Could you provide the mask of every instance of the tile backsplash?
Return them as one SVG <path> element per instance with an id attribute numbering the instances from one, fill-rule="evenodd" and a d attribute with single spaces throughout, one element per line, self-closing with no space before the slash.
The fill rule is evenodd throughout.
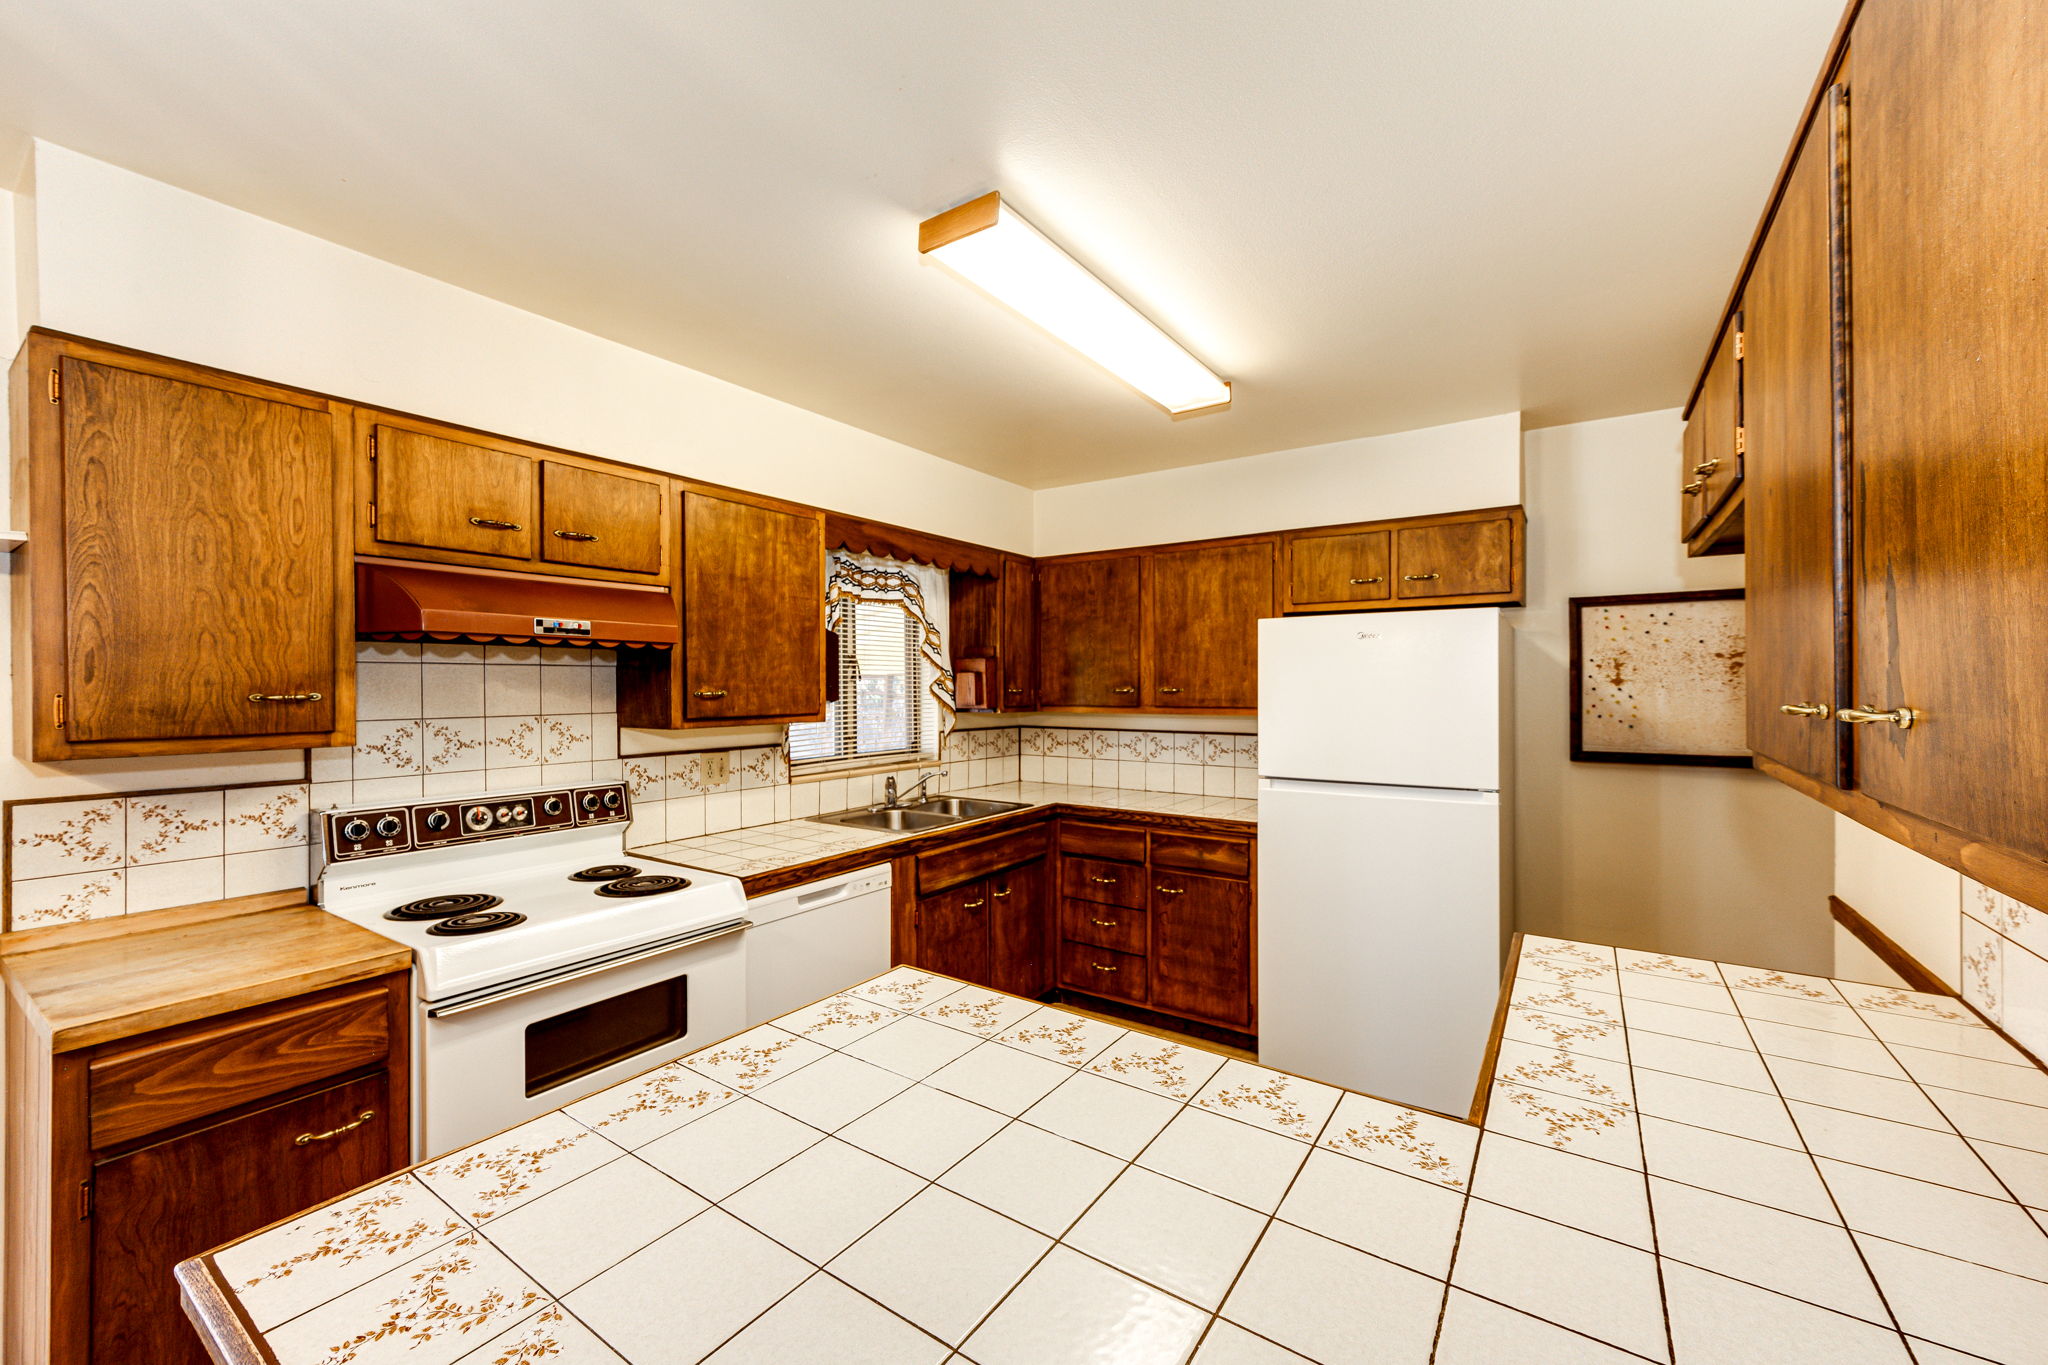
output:
<path id="1" fill-rule="evenodd" d="M 1960 995 L 2036 1056 L 2048 1057 L 2048 914 L 1964 877 L 1962 891 Z"/>

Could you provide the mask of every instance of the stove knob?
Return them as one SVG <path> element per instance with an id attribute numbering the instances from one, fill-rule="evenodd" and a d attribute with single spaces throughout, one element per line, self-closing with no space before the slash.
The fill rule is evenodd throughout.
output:
<path id="1" fill-rule="evenodd" d="M 509 823 L 512 817 L 511 811 L 509 807 L 501 806 L 495 810 L 495 818 L 498 823 L 502 824 Z"/>
<path id="2" fill-rule="evenodd" d="M 341 827 L 340 834 L 344 841 L 352 843 L 360 842 L 370 835 L 370 824 L 359 817 L 348 819 Z"/>
<path id="3" fill-rule="evenodd" d="M 602 800 L 604 807 L 608 810 L 616 811 L 620 808 L 621 798 L 618 790 L 607 790 L 603 795 Z"/>
<path id="4" fill-rule="evenodd" d="M 451 823 L 451 817 L 446 810 L 437 809 L 429 812 L 424 818 L 425 827 L 430 831 L 439 832 L 447 830 Z"/>
<path id="5" fill-rule="evenodd" d="M 602 807 L 602 800 L 596 792 L 587 792 L 582 795 L 580 803 L 584 811 L 591 814 L 597 814 Z"/>
<path id="6" fill-rule="evenodd" d="M 375 832 L 381 837 L 389 839 L 398 835 L 403 826 L 399 817 L 394 814 L 386 814 L 377 820 L 375 826 Z"/>
<path id="7" fill-rule="evenodd" d="M 464 814 L 464 827 L 473 832 L 480 832 L 489 828 L 492 822 L 492 816 L 489 808 L 482 806 L 472 806 Z"/>
<path id="8" fill-rule="evenodd" d="M 559 816 L 563 811 L 563 803 L 559 797 L 550 796 L 543 800 L 541 808 L 544 814 L 550 816 Z"/>
<path id="9" fill-rule="evenodd" d="M 513 808 L 512 815 L 513 822 L 527 822 L 530 818 L 530 810 L 523 804 Z"/>

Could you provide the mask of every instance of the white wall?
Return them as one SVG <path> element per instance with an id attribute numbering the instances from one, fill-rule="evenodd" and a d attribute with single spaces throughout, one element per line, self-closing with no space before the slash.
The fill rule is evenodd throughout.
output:
<path id="1" fill-rule="evenodd" d="M 1518 413 L 1509 413 L 1453 424 L 1042 490 L 1036 494 L 1035 553 L 1049 555 L 1514 504 L 1522 501 Z"/>
<path id="2" fill-rule="evenodd" d="M 1673 475 L 1678 466 L 1682 421 L 1672 410 L 1527 432 L 1524 442 L 1529 527 L 1528 602 L 1517 618 L 1517 871 L 1520 924 L 1525 930 L 1792 970 L 1824 973 L 1830 966 L 1830 812 L 1770 779 L 1748 770 L 1569 762 L 1567 599 L 1580 596 L 1741 586 L 1741 557 L 1686 558 L 1679 540 Z"/>

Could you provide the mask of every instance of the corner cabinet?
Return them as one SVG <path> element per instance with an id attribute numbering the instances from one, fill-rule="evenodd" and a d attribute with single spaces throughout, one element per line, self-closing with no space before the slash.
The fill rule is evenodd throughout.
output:
<path id="1" fill-rule="evenodd" d="M 29 542 L 16 553 L 14 597 L 18 755 L 41 760 L 347 745 L 353 742 L 353 602 L 345 416 L 330 400 L 212 370 L 37 331 L 31 333 L 12 370 L 15 505 L 28 520 Z"/>

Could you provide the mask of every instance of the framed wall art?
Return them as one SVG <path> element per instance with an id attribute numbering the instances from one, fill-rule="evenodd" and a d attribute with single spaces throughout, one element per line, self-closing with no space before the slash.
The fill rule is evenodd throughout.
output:
<path id="1" fill-rule="evenodd" d="M 1743 590 L 1733 589 L 1571 598 L 1569 605 L 1571 670 L 1570 756 L 1573 761 L 1749 767 L 1754 764 L 1746 740 L 1745 635 Z"/>

